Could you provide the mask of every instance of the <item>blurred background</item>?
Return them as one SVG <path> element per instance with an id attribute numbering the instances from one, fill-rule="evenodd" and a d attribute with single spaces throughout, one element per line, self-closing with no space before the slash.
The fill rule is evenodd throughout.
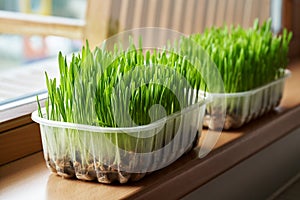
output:
<path id="1" fill-rule="evenodd" d="M 14 34 L 0 34 L 0 73 L 4 73 L 5 70 L 17 67 L 21 67 L 29 63 L 51 57 L 57 56 L 58 52 L 61 51 L 66 54 L 77 51 L 81 46 L 81 40 L 74 40 L 67 38 L 55 36 L 30 36 Z M 5 11 L 9 11 L 30 14 L 47 15 L 77 19 L 84 19 L 86 7 L 86 0 L 21 0 L 0 0 L 0 10 Z"/>

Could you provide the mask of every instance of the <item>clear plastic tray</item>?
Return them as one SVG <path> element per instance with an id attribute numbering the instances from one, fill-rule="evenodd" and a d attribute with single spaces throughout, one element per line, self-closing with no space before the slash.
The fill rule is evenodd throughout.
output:
<path id="1" fill-rule="evenodd" d="M 290 70 L 285 70 L 285 75 L 281 78 L 268 84 L 256 89 L 244 92 L 234 93 L 229 93 L 221 94 L 213 93 L 207 94 L 210 96 L 211 102 L 207 103 L 206 108 L 205 115 L 203 123 L 205 127 L 209 127 L 211 129 L 222 129 L 238 128 L 252 120 L 263 115 L 279 105 L 282 97 L 285 79 L 291 75 Z M 220 101 L 223 101 L 226 100 L 225 105 L 225 109 Z M 225 121 L 223 116 L 225 113 Z"/>
<path id="2" fill-rule="evenodd" d="M 54 173 L 66 178 L 70 178 L 75 177 L 79 179 L 89 181 L 96 180 L 102 183 L 110 183 L 116 181 L 121 183 L 125 183 L 130 180 L 136 181 L 142 178 L 148 173 L 167 166 L 193 147 L 194 143 L 198 138 L 201 133 L 202 129 L 203 118 L 205 110 L 205 104 L 196 103 L 181 111 L 147 125 L 134 127 L 118 128 L 111 128 L 70 123 L 54 121 L 39 117 L 36 110 L 32 115 L 32 119 L 40 125 L 44 156 L 48 168 Z M 43 110 L 43 114 L 45 117 L 45 110 Z"/>

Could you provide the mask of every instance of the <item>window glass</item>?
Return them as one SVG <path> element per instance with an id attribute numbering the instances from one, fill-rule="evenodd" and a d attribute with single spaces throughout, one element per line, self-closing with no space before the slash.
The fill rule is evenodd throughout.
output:
<path id="1" fill-rule="evenodd" d="M 52 78 L 58 75 L 57 56 L 59 51 L 66 55 L 76 52 L 81 48 L 81 41 L 73 40 L 67 38 L 52 36 L 43 37 L 39 36 L 28 36 L 20 35 L 2 34 L 0 37 L 0 110 L 4 108 L 6 104 L 22 98 L 34 97 L 38 94 L 46 93 L 45 76 L 44 72 L 47 71 Z"/>
<path id="2" fill-rule="evenodd" d="M 48 71 L 51 76 L 56 76 L 58 67 L 56 59 L 59 51 L 66 55 L 78 51 L 81 47 L 81 41 L 71 39 L 62 37 L 52 36 L 33 36 L 10 34 L 6 34 L 0 33 L 0 111 L 8 107 L 7 105 L 21 99 L 32 97 L 34 97 L 38 94 L 45 93 L 46 91 L 44 76 L 45 78 L 44 72 Z M 87 0 L 0 0 L 0 11 L 9 11 L 19 13 L 24 13 L 40 15 L 47 15 L 79 19 L 84 19 Z"/>

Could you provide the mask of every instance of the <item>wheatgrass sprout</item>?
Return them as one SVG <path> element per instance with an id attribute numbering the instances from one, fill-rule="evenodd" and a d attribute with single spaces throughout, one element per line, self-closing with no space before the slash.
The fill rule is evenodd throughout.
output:
<path id="1" fill-rule="evenodd" d="M 284 30 L 282 35 L 277 36 L 272 34 L 271 27 L 271 21 L 270 19 L 259 26 L 258 20 L 255 21 L 252 28 L 246 29 L 239 26 L 224 26 L 219 28 L 213 27 L 205 30 L 202 34 L 198 33 L 190 36 L 196 42 L 207 52 L 216 65 L 224 81 L 225 92 L 232 93 L 246 91 L 259 87 L 282 77 L 288 61 L 287 59 L 288 47 L 290 41 L 292 37 L 292 33 Z"/>

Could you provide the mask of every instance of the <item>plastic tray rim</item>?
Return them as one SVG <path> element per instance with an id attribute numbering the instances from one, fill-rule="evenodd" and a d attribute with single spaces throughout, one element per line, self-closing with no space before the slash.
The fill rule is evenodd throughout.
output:
<path id="1" fill-rule="evenodd" d="M 250 90 L 242 92 L 230 93 L 212 93 L 206 92 L 207 95 L 211 97 L 210 98 L 227 97 L 237 97 L 252 95 L 267 88 L 280 82 L 285 80 L 287 78 L 291 76 L 291 71 L 287 69 L 285 69 L 284 71 L 285 73 L 283 74 L 285 75 L 280 78 L 264 85 L 255 89 Z"/>
<path id="2" fill-rule="evenodd" d="M 94 132 L 105 133 L 111 132 L 116 133 L 122 133 L 126 132 L 126 133 L 142 131 L 148 131 L 161 126 L 162 125 L 168 120 L 174 119 L 175 118 L 186 113 L 190 112 L 195 109 L 199 107 L 199 108 L 204 107 L 201 109 L 205 109 L 207 101 L 203 99 L 203 101 L 198 102 L 187 107 L 179 111 L 168 116 L 166 116 L 158 120 L 146 125 L 130 127 L 105 127 L 89 125 L 66 122 L 50 120 L 45 118 L 41 117 L 38 116 L 38 110 L 34 111 L 31 115 L 31 119 L 35 122 L 39 123 L 40 125 L 44 125 L 58 128 L 73 129 L 84 131 Z M 46 109 L 42 107 L 42 113 L 44 117 L 46 110 Z M 204 117 L 203 115 L 202 118 Z"/>

